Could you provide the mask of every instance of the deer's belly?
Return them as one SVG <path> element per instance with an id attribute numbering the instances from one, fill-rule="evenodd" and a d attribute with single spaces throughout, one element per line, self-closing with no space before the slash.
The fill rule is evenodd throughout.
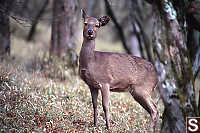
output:
<path id="1" fill-rule="evenodd" d="M 113 88 L 115 89 L 111 88 L 110 87 L 110 91 L 113 92 L 128 92 L 130 90 L 127 88 Z"/>
<path id="2" fill-rule="evenodd" d="M 129 88 L 130 85 L 129 80 L 123 80 L 125 79 L 121 80 L 117 80 L 110 82 L 110 91 L 115 92 L 127 92 Z"/>

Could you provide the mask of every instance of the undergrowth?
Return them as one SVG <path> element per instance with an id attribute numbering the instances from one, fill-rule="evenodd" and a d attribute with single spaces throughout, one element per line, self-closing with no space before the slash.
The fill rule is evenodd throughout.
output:
<path id="1" fill-rule="evenodd" d="M 63 59 L 50 59 L 42 57 L 43 58 L 32 61 L 32 72 L 28 71 L 25 65 L 18 66 L 8 63 L 3 63 L 0 67 L 0 132 L 73 132 L 107 132 L 105 125 L 105 119 L 101 104 L 101 96 L 99 96 L 98 113 L 98 122 L 97 127 L 93 127 L 93 110 L 90 93 L 88 88 L 82 80 L 78 77 L 76 72 L 67 65 Z M 110 110 L 110 114 L 111 132 L 153 132 L 152 121 L 148 113 L 137 103 L 133 99 L 130 94 L 122 93 L 111 93 L 111 98 L 109 110 Z M 158 107 L 161 114 L 163 108 L 161 102 Z M 157 126 L 157 132 L 159 132 L 160 126 Z M 37 67 L 33 66 L 36 62 Z"/>

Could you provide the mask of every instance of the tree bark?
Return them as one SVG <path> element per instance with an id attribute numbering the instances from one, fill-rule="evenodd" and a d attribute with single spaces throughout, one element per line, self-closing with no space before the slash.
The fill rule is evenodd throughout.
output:
<path id="1" fill-rule="evenodd" d="M 131 52 L 129 48 L 128 49 L 128 44 L 127 44 L 125 36 L 123 30 L 120 25 L 117 21 L 117 20 L 114 14 L 108 1 L 109 0 L 104 0 L 105 2 L 106 11 L 109 16 L 110 16 L 114 23 L 118 31 L 118 33 L 121 39 L 122 43 L 122 44 L 127 53 L 130 54 L 134 54 L 132 53 Z"/>
<path id="2" fill-rule="evenodd" d="M 53 3 L 54 7 L 53 8 L 53 15 L 52 30 L 51 39 L 50 54 L 52 55 L 56 55 L 60 57 L 64 55 L 65 54 L 69 53 L 69 51 L 74 51 L 76 48 L 75 35 L 77 23 L 77 1 L 75 0 L 55 0 Z"/>
<path id="3" fill-rule="evenodd" d="M 45 0 L 41 8 L 36 17 L 33 21 L 32 26 L 28 35 L 27 40 L 28 41 L 32 41 L 36 30 L 37 25 L 39 22 L 39 20 L 42 16 L 47 6 L 48 6 L 49 0 Z"/>
<path id="4" fill-rule="evenodd" d="M 143 7 L 140 0 L 134 1 L 136 0 L 130 0 L 130 4 L 132 9 L 130 12 L 130 16 L 129 20 L 133 28 L 132 32 L 134 33 L 139 43 L 139 44 L 134 43 L 131 45 L 139 45 L 141 54 L 142 54 L 142 57 L 147 59 L 152 62 L 153 61 L 152 52 L 151 42 L 149 38 L 145 32 L 144 29 L 143 25 L 145 25 L 146 24 L 145 19 L 144 11 L 143 13 L 142 10 L 145 6 L 144 4 Z"/>
<path id="5" fill-rule="evenodd" d="M 2 0 L 0 2 L 0 9 L 1 7 L 0 14 L 0 57 L 3 58 L 5 56 L 10 55 L 10 33 L 9 18 L 9 14 L 12 7 L 13 0 L 2 1 Z"/>
<path id="6" fill-rule="evenodd" d="M 192 63 L 191 63 L 188 49 L 186 47 L 186 39 L 183 38 L 186 37 L 186 32 L 183 31 L 181 26 L 183 19 L 177 19 L 176 12 L 177 8 L 184 8 L 180 6 L 172 5 L 176 2 L 171 3 L 171 1 L 165 0 L 160 1 L 156 1 L 153 5 L 157 8 L 159 12 L 156 16 L 160 16 L 159 21 L 154 26 L 154 32 L 155 42 L 153 42 L 154 46 L 154 51 L 156 52 L 157 60 L 155 61 L 155 65 L 157 69 L 159 77 L 159 91 L 165 107 L 163 115 L 162 127 L 161 132 L 164 133 L 186 133 L 185 122 L 186 116 L 197 116 L 198 114 L 197 106 L 195 102 L 193 74 L 192 71 Z M 183 13 L 178 15 L 184 15 Z M 176 7 L 176 10 L 173 8 Z"/>
<path id="7" fill-rule="evenodd" d="M 200 33 L 200 0 L 192 0 L 192 2 L 191 0 L 187 9 L 187 13 L 186 17 L 187 23 L 189 26 L 190 27 L 193 29 L 198 30 Z"/>

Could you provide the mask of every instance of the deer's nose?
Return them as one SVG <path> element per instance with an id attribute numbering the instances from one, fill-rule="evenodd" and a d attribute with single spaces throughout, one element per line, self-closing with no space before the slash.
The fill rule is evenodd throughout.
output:
<path id="1" fill-rule="evenodd" d="M 88 30 L 88 35 L 92 35 L 93 34 L 93 30 L 91 29 Z"/>

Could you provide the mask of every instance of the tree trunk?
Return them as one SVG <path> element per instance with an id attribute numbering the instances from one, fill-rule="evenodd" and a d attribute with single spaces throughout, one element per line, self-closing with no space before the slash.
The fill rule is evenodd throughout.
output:
<path id="1" fill-rule="evenodd" d="M 164 133 L 186 133 L 185 122 L 186 116 L 197 116 L 198 114 L 197 106 L 195 102 L 194 90 L 194 85 L 192 69 L 192 63 L 191 63 L 188 49 L 186 47 L 186 39 L 183 38 L 187 36 L 185 31 L 180 29 L 183 27 L 179 25 L 184 23 L 182 19 L 177 20 L 176 11 L 184 7 L 174 5 L 170 1 L 166 0 L 162 0 L 157 2 L 153 4 L 155 8 L 159 9 L 159 13 L 155 14 L 157 21 L 154 25 L 154 41 L 156 41 L 151 44 L 154 44 L 154 50 L 157 58 L 155 62 L 155 65 L 157 69 L 159 77 L 159 86 L 158 84 L 160 94 L 164 104 L 165 108 L 163 115 L 162 127 L 161 132 Z M 178 15 L 184 15 L 183 13 Z M 176 10 L 173 8 L 176 7 Z M 160 16 L 160 18 L 157 17 Z"/>
<path id="2" fill-rule="evenodd" d="M 55 0 L 53 3 L 53 17 L 52 28 L 51 41 L 50 54 L 52 55 L 56 55 L 60 57 L 64 55 L 69 53 L 69 51 L 73 51 L 76 49 L 75 36 L 76 29 L 77 23 L 77 1 L 75 0 Z"/>
<path id="3" fill-rule="evenodd" d="M 113 11 L 112 10 L 110 4 L 108 0 L 104 0 L 105 2 L 106 11 L 109 16 L 110 16 L 113 21 L 115 25 L 117 30 L 122 42 L 122 44 L 127 53 L 130 54 L 134 54 L 132 53 L 131 52 L 129 48 L 125 37 L 124 32 L 122 28 L 119 23 L 118 23 Z"/>
<path id="4" fill-rule="evenodd" d="M 32 26 L 28 35 L 27 40 L 28 41 L 32 41 L 36 30 L 36 28 L 40 18 L 41 18 L 47 6 L 48 6 L 49 0 L 45 0 L 41 8 L 36 17 L 33 21 Z"/>
<path id="5" fill-rule="evenodd" d="M 128 13 L 130 14 L 129 20 L 132 27 L 128 29 L 132 32 L 131 36 L 136 38 L 135 42 L 132 43 L 130 49 L 134 49 L 134 53 L 133 54 L 137 53 L 136 50 L 138 51 L 139 50 L 140 54 L 144 58 L 148 59 L 149 61 L 153 61 L 152 55 L 152 51 L 151 42 L 149 38 L 145 32 L 144 30 L 144 26 L 142 26 L 148 23 L 145 20 L 145 13 L 141 11 L 145 8 L 145 4 L 141 4 L 141 1 L 139 0 L 129 0 L 129 5 L 132 10 Z M 138 47 L 137 49 L 136 49 L 133 47 Z M 146 17 L 148 17 L 147 15 Z"/>
<path id="6" fill-rule="evenodd" d="M 11 8 L 11 6 L 13 2 L 13 0 L 9 0 L 5 1 L 6 0 L 0 0 L 0 9 L 1 7 L 0 16 L 0 56 L 1 58 L 5 56 L 10 55 L 10 34 L 9 19 L 9 15 Z"/>

